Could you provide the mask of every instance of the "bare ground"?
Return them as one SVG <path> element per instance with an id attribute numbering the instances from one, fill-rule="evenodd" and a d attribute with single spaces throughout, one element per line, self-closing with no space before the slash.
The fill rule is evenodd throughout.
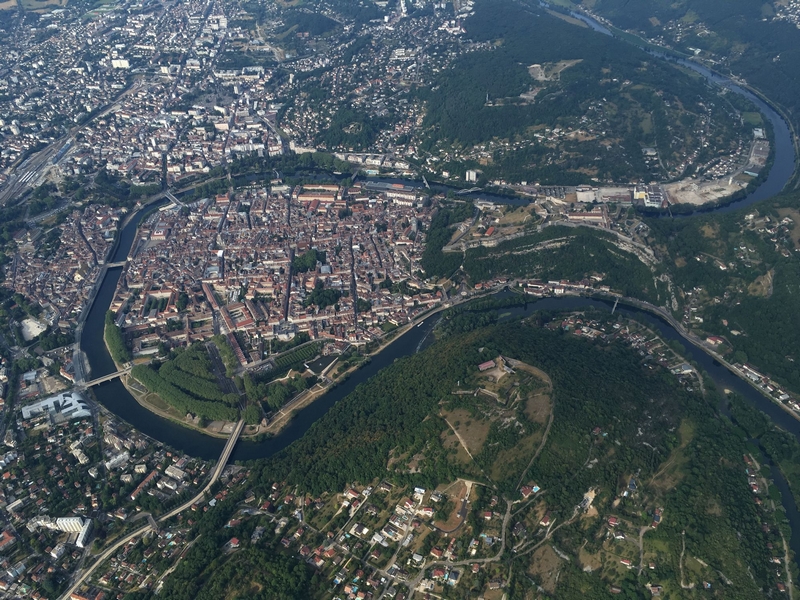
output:
<path id="1" fill-rule="evenodd" d="M 537 578 L 540 583 L 541 587 L 545 589 L 548 594 L 554 594 L 562 561 L 549 544 L 540 547 L 531 555 L 531 564 L 528 570 L 529 573 Z"/>

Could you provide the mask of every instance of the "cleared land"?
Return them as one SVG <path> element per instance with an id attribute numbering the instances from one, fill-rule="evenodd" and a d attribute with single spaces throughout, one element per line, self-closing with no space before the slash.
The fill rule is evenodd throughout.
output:
<path id="1" fill-rule="evenodd" d="M 537 549 L 531 556 L 531 563 L 528 572 L 538 580 L 542 588 L 549 594 L 555 593 L 558 576 L 561 565 L 564 561 L 558 556 L 550 545 L 546 544 Z"/>
<path id="2" fill-rule="evenodd" d="M 727 197 L 741 190 L 747 183 L 734 178 L 728 178 L 705 182 L 690 178 L 682 181 L 663 186 L 674 203 L 700 205 L 710 202 L 715 202 Z"/>
<path id="3" fill-rule="evenodd" d="M 494 368 L 487 369 L 474 380 L 475 388 L 454 390 L 452 397 L 445 400 L 440 414 L 449 426 L 442 434 L 442 443 L 458 462 L 466 465 L 475 464 L 482 474 L 495 482 L 521 476 L 540 446 L 553 410 L 551 397 L 552 385 L 548 376 L 539 369 L 512 359 L 497 357 Z M 513 443 L 507 442 L 507 432 L 512 432 Z M 498 443 L 503 437 L 506 441 Z"/>

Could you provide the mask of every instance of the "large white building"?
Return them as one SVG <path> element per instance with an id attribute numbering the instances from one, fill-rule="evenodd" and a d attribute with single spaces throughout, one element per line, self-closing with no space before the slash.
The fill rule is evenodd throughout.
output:
<path id="1" fill-rule="evenodd" d="M 83 519 L 79 517 L 62 517 L 57 519 L 56 520 L 56 526 L 60 531 L 67 532 L 71 532 L 75 533 L 80 532 L 84 525 Z"/>
<path id="2" fill-rule="evenodd" d="M 78 392 L 72 391 L 68 391 L 23 407 L 22 408 L 22 418 L 26 420 L 42 414 L 49 413 L 56 419 L 60 418 L 66 420 L 77 419 L 87 417 L 91 417 L 92 413 L 89 405 L 83 395 Z"/>
<path id="3" fill-rule="evenodd" d="M 76 546 L 80 548 L 84 548 L 89 541 L 89 537 L 91 533 L 92 527 L 92 523 L 91 519 L 86 519 L 81 529 L 76 542 Z"/>

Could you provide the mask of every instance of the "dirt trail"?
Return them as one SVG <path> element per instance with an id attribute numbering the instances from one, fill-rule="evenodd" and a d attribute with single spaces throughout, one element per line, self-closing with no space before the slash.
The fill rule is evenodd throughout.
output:
<path id="1" fill-rule="evenodd" d="M 639 549 L 640 557 L 639 562 L 638 575 L 640 576 L 643 570 L 644 563 L 643 554 L 643 540 L 644 534 L 651 528 L 648 526 L 642 526 L 639 531 Z"/>
<path id="2" fill-rule="evenodd" d="M 679 560 L 680 574 L 680 584 L 683 589 L 694 589 L 694 583 L 686 584 L 684 582 L 684 565 L 683 561 L 685 552 L 685 529 L 682 533 L 682 549 Z"/>
<path id="3" fill-rule="evenodd" d="M 547 441 L 550 429 L 554 420 L 554 406 L 551 406 L 550 416 L 540 444 L 535 453 L 522 473 L 517 485 L 517 489 L 521 487 L 525 477 L 530 469 L 533 463 L 543 449 Z"/>

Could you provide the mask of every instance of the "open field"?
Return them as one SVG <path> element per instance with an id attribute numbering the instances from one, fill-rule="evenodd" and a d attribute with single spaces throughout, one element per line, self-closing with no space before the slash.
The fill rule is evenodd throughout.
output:
<path id="1" fill-rule="evenodd" d="M 528 572 L 537 579 L 542 588 L 549 594 L 554 594 L 558 579 L 558 575 L 562 560 L 555 552 L 549 544 L 545 544 L 535 551 L 531 557 L 531 563 Z"/>
<path id="2" fill-rule="evenodd" d="M 489 419 L 476 419 L 467 409 L 457 409 L 443 413 L 443 414 L 450 424 L 455 428 L 470 454 L 475 455 L 481 451 L 488 436 L 492 421 Z M 459 439 L 454 436 L 447 436 L 445 431 L 445 437 L 450 440 L 446 447 L 451 447 L 460 446 Z M 465 454 L 466 462 L 469 462 L 469 457 Z"/>
<path id="3" fill-rule="evenodd" d="M 21 6 L 26 10 L 37 12 L 44 11 L 55 8 L 63 7 L 67 5 L 67 0 L 21 0 Z"/>
<path id="4" fill-rule="evenodd" d="M 691 178 L 682 181 L 665 185 L 665 189 L 674 203 L 683 204 L 701 205 L 710 202 L 716 202 L 737 192 L 743 188 L 745 184 L 736 180 L 728 178 L 713 181 L 703 182 Z"/>
<path id="5" fill-rule="evenodd" d="M 684 419 L 681 423 L 678 431 L 681 441 L 679 446 L 673 450 L 668 458 L 663 464 L 659 470 L 651 479 L 647 485 L 657 493 L 665 493 L 671 489 L 680 482 L 684 475 L 682 470 L 688 459 L 684 451 L 694 437 L 696 428 L 695 424 L 688 420 Z"/>

